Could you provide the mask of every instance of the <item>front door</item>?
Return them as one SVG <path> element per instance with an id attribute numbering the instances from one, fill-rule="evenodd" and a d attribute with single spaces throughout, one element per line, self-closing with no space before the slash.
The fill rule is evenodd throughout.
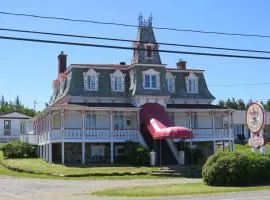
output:
<path id="1" fill-rule="evenodd" d="M 10 136 L 11 134 L 11 120 L 4 120 L 4 135 L 6 136 Z"/>

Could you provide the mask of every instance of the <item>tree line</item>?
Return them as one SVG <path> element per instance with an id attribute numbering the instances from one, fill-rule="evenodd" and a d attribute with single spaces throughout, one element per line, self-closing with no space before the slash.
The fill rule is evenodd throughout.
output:
<path id="1" fill-rule="evenodd" d="M 0 114 L 4 114 L 12 112 L 19 112 L 26 115 L 30 116 L 34 116 L 36 113 L 36 111 L 30 108 L 24 106 L 21 102 L 18 96 L 16 97 L 14 101 L 7 101 L 3 95 L 1 95 L 0 106 Z"/>
<path id="2" fill-rule="evenodd" d="M 228 98 L 226 101 L 222 100 L 219 100 L 218 105 L 222 107 L 233 108 L 231 109 L 240 110 L 247 110 L 247 109 L 253 101 L 251 100 L 250 100 L 246 103 L 242 100 L 244 99 L 239 99 L 231 98 L 233 99 Z M 270 111 L 270 99 L 265 103 L 261 101 L 260 103 L 264 106 L 264 107 L 266 111 Z"/>

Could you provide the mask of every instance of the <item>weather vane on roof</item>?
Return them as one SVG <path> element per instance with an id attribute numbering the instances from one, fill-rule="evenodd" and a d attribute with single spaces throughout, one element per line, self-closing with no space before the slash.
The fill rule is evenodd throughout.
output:
<path id="1" fill-rule="evenodd" d="M 153 18 L 151 13 L 150 17 L 148 19 L 148 20 L 143 19 L 143 16 L 141 12 L 138 17 L 139 27 L 152 27 L 152 22 Z"/>

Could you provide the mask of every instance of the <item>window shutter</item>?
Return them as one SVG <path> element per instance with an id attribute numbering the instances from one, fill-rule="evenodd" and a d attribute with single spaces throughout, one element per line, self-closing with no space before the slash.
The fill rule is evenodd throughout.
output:
<path id="1" fill-rule="evenodd" d="M 115 79 L 114 81 L 114 77 L 111 73 L 110 78 L 111 76 L 111 91 L 114 91 L 114 85 Z"/>
<path id="2" fill-rule="evenodd" d="M 195 92 L 198 93 L 198 78 L 196 78 L 195 81 Z"/>
<path id="3" fill-rule="evenodd" d="M 160 75 L 158 73 L 156 76 L 156 81 L 157 83 L 156 82 L 157 85 L 158 90 L 160 87 Z"/>
<path id="4" fill-rule="evenodd" d="M 123 75 L 122 78 L 122 84 L 121 82 L 122 85 L 121 90 L 124 91 L 125 91 L 125 75 Z"/>
<path id="5" fill-rule="evenodd" d="M 175 92 L 175 77 L 172 77 L 172 92 Z"/>
<path id="6" fill-rule="evenodd" d="M 98 73 L 95 77 L 95 90 L 98 91 L 99 87 L 99 83 L 98 85 L 99 81 L 99 76 Z"/>
<path id="7" fill-rule="evenodd" d="M 89 90 L 87 82 L 88 78 L 87 80 L 88 76 L 87 78 L 87 73 L 83 73 L 84 79 L 84 90 L 88 91 Z"/>
<path id="8" fill-rule="evenodd" d="M 189 78 L 187 77 L 185 77 L 186 89 L 187 93 L 189 93 Z"/>

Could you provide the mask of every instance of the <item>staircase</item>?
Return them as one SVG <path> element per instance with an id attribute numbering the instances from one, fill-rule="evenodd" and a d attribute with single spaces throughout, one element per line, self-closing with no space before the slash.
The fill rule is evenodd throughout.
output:
<path id="1" fill-rule="evenodd" d="M 201 178 L 201 167 L 197 166 L 182 166 L 174 165 L 171 165 L 167 166 L 163 166 L 158 169 L 160 170 L 154 171 L 150 174 L 153 175 L 158 176 L 173 177 L 178 177 L 195 178 Z"/>

